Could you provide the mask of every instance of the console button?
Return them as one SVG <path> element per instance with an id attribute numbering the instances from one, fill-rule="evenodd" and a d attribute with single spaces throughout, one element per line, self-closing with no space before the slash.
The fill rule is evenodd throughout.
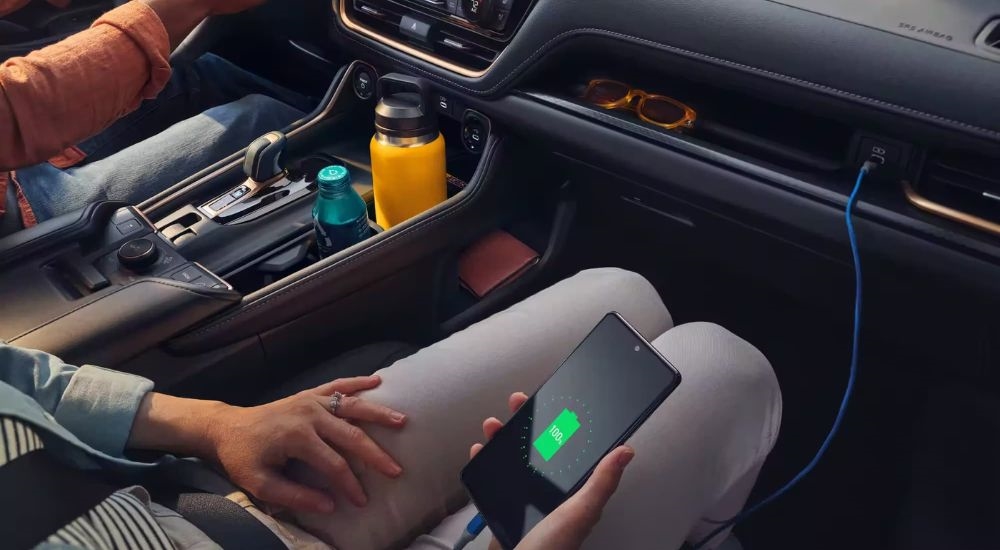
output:
<path id="1" fill-rule="evenodd" d="M 435 93 L 433 99 L 436 108 L 440 113 L 450 117 L 454 115 L 455 112 L 453 100 L 446 95 Z"/>
<path id="2" fill-rule="evenodd" d="M 117 258 L 122 265 L 134 271 L 140 271 L 145 269 L 155 263 L 159 256 L 159 250 L 154 242 L 151 239 L 141 238 L 127 242 L 120 247 L 117 253 Z"/>
<path id="3" fill-rule="evenodd" d="M 235 199 L 238 199 L 244 195 L 249 192 L 249 188 L 245 185 L 241 185 L 231 192 L 230 196 Z"/>
<path id="4" fill-rule="evenodd" d="M 171 279 L 187 283 L 193 283 L 205 275 L 195 266 L 189 266 L 185 268 L 172 275 L 171 274 Z"/>
<path id="5" fill-rule="evenodd" d="M 401 19 L 399 26 L 400 32 L 409 38 L 424 42 L 428 42 L 431 27 L 429 23 L 408 15 L 404 15 Z"/>
<path id="6" fill-rule="evenodd" d="M 497 10 L 497 0 L 461 0 L 462 9 L 466 18 L 470 21 L 482 25 L 488 25 L 495 19 Z"/>
<path id="7" fill-rule="evenodd" d="M 506 25 L 509 18 L 510 12 L 503 10 L 497 12 L 493 22 L 490 26 L 497 30 L 503 30 Z"/>
<path id="8" fill-rule="evenodd" d="M 481 153 L 484 149 L 489 132 L 489 122 L 481 115 L 475 111 L 467 110 L 463 118 L 462 125 L 462 141 L 467 150 L 474 153 Z"/>
<path id="9" fill-rule="evenodd" d="M 123 236 L 127 236 L 140 230 L 142 226 L 139 221 L 133 218 L 126 221 L 116 224 L 117 229 L 120 231 Z"/>
<path id="10" fill-rule="evenodd" d="M 219 212 L 227 206 L 234 202 L 236 199 L 229 194 L 228 194 L 221 197 L 217 200 L 209 205 L 209 208 L 215 212 Z"/>
<path id="11" fill-rule="evenodd" d="M 375 91 L 375 78 L 367 68 L 360 68 L 355 72 L 353 85 L 356 96 L 363 100 L 371 99 Z"/>

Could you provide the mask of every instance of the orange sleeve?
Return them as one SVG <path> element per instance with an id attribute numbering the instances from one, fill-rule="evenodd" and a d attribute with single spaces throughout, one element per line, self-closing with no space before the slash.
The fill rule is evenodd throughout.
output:
<path id="1" fill-rule="evenodd" d="M 157 14 L 143 2 L 132 1 L 105 14 L 89 29 L 24 57 L 9 59 L 0 66 L 0 170 L 9 170 L 42 162 L 68 147 L 96 134 L 124 115 L 137 108 L 142 100 L 155 97 L 170 78 L 168 34 Z"/>

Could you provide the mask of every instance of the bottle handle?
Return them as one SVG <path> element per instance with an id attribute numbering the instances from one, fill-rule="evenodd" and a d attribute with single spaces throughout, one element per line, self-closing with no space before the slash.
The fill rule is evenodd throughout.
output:
<path id="1" fill-rule="evenodd" d="M 428 112 L 430 89 L 429 83 L 425 80 L 420 78 L 398 73 L 390 73 L 380 77 L 377 82 L 377 98 L 380 100 L 387 95 L 402 92 L 416 92 L 420 99 L 420 108 L 424 113 Z"/>

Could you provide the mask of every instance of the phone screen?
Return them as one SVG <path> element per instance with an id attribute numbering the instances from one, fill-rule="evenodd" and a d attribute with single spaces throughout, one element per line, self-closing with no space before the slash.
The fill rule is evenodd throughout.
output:
<path id="1" fill-rule="evenodd" d="M 463 470 L 462 479 L 471 497 L 500 543 L 511 549 L 539 522 L 577 489 L 604 455 L 624 441 L 679 384 L 681 375 L 641 337 L 616 314 L 606 316 L 542 386 Z"/>

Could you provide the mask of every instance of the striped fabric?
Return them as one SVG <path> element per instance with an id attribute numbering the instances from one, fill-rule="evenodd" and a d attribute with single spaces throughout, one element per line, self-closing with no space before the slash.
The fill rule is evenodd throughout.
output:
<path id="1" fill-rule="evenodd" d="M 173 545 L 162 529 L 156 522 L 140 499 L 127 490 L 120 490 L 48 538 L 47 543 L 64 545 L 85 550 L 173 550 Z M 0 426 L 0 467 L 27 453 L 43 449 L 44 443 L 31 428 L 15 419 L 1 418 Z"/>

